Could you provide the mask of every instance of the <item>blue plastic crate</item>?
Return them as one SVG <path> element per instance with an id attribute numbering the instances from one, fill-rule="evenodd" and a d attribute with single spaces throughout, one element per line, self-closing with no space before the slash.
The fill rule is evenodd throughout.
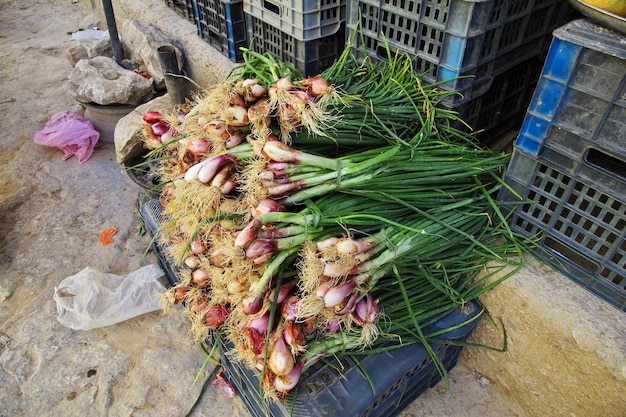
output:
<path id="1" fill-rule="evenodd" d="M 243 9 L 243 0 L 195 0 L 197 7 L 197 22 L 199 36 L 227 57 L 234 62 L 243 62 L 243 53 L 240 48 L 248 46 L 247 34 Z"/>
<path id="2" fill-rule="evenodd" d="M 244 10 L 247 14 L 256 17 L 300 41 L 305 41 L 317 39 L 335 34 L 345 22 L 346 16 L 346 0 L 245 0 L 244 5 Z"/>
<path id="3" fill-rule="evenodd" d="M 359 365 L 349 356 L 342 356 L 334 359 L 328 364 L 317 364 L 310 368 L 302 375 L 296 397 L 289 395 L 284 401 L 264 404 L 259 392 L 259 372 L 253 371 L 230 358 L 228 354 L 229 344 L 222 342 L 220 346 L 220 355 L 225 373 L 253 417 L 290 417 L 351 416 L 374 417 L 395 417 L 417 397 L 440 381 L 441 377 L 424 346 L 419 343 L 386 352 L 358 357 Z M 445 316 L 428 328 L 423 329 L 425 333 L 455 326 L 460 327 L 437 337 L 448 341 L 465 342 L 482 317 L 483 307 L 477 302 L 471 302 Z M 451 370 L 456 364 L 463 347 L 444 343 L 430 345 L 447 370 Z M 372 386 L 363 371 L 371 378 Z"/>
<path id="4" fill-rule="evenodd" d="M 570 174 L 550 162 L 533 158 L 515 148 L 505 178 L 512 191 L 504 187 L 497 198 L 505 203 L 502 210 L 511 215 L 509 222 L 510 227 L 523 235 L 535 238 L 539 245 L 537 256 L 571 279 L 623 311 L 626 311 L 626 196 L 623 192 L 626 186 L 626 182 L 620 182 L 621 190 L 598 186 L 615 180 L 609 175 L 597 169 L 589 179 Z M 520 204 L 515 194 L 521 196 L 524 203 Z"/>
<path id="5" fill-rule="evenodd" d="M 614 160 L 626 160 L 626 37 L 583 19 L 574 21 L 554 31 L 554 38 L 542 73 L 516 143 L 516 147 L 531 156 L 551 161 L 571 173 L 579 175 L 576 171 L 589 165 L 604 166 L 618 177 L 626 177 L 626 169 Z"/>
<path id="6" fill-rule="evenodd" d="M 494 77 L 536 55 L 545 55 L 550 43 L 552 30 L 567 22 L 574 12 L 567 1 L 557 0 L 501 0 L 479 1 L 453 0 L 352 0 L 348 2 L 347 37 L 355 36 L 355 50 L 359 57 L 385 61 L 387 55 L 385 40 L 389 43 L 392 54 L 396 51 L 405 52 L 415 57 L 415 70 L 424 74 L 427 82 L 448 81 L 441 88 L 459 92 L 463 95 L 449 98 L 444 105 L 455 106 L 478 97 L 489 90 Z"/>
<path id="7" fill-rule="evenodd" d="M 345 49 L 345 24 L 341 24 L 339 30 L 334 34 L 310 40 L 299 40 L 292 35 L 258 17 L 245 13 L 246 25 L 252 49 L 260 53 L 269 53 L 281 61 L 291 63 L 305 76 L 316 75 L 332 65 Z"/>

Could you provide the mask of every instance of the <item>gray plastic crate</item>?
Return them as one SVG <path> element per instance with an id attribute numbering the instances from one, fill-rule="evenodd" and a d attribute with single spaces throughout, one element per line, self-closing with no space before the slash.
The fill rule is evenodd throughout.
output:
<path id="1" fill-rule="evenodd" d="M 620 309 L 626 312 L 626 196 L 617 197 L 611 190 L 602 191 L 597 185 L 606 182 L 608 175 L 596 170 L 592 178 L 582 178 L 570 174 L 548 162 L 536 159 L 515 148 L 505 178 L 507 184 L 521 197 L 525 204 L 519 204 L 519 200 L 508 188 L 501 189 L 498 199 L 505 203 L 503 210 L 512 215 L 508 223 L 512 229 L 526 236 L 536 238 L 540 248 L 538 256 L 568 277 Z"/>
<path id="2" fill-rule="evenodd" d="M 298 40 L 303 41 L 313 40 L 332 35 L 338 32 L 346 17 L 346 0 L 244 0 L 244 11 L 250 15 L 256 17 Z"/>
<path id="3" fill-rule="evenodd" d="M 515 146 L 526 154 L 550 161 L 570 173 L 587 177 L 591 175 L 583 172 L 590 166 L 603 169 L 618 178 L 626 178 L 626 169 L 622 161 L 626 160 L 626 36 L 611 31 L 582 18 L 565 25 L 554 32 L 554 39 Z M 608 192 L 619 191 L 619 184 L 613 183 L 607 185 Z"/>
<path id="4" fill-rule="evenodd" d="M 536 55 L 545 55 L 550 43 L 552 30 L 567 22 L 574 11 L 566 0 L 493 0 L 489 1 L 441 0 L 352 0 L 348 2 L 347 37 L 355 36 L 355 50 L 361 58 L 369 57 L 374 60 L 387 60 L 386 40 L 392 53 L 396 51 L 405 52 L 415 57 L 414 66 L 430 82 L 448 81 L 441 87 L 447 90 L 458 91 L 463 94 L 448 98 L 443 104 L 450 106 L 456 106 L 480 96 L 489 90 L 494 77 Z"/>
<path id="5" fill-rule="evenodd" d="M 280 29 L 258 17 L 245 13 L 248 36 L 253 50 L 260 53 L 269 53 L 281 61 L 291 63 L 305 76 L 316 75 L 332 65 L 345 49 L 345 24 L 341 25 L 340 29 L 334 34 L 315 39 L 303 41 Z"/>

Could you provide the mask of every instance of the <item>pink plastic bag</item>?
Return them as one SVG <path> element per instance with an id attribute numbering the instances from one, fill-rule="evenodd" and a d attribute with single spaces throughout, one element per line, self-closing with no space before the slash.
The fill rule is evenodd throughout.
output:
<path id="1" fill-rule="evenodd" d="M 83 163 L 89 159 L 100 137 L 100 133 L 94 129 L 93 124 L 88 120 L 83 117 L 69 111 L 64 111 L 58 113 L 51 117 L 42 130 L 36 132 L 34 138 L 34 142 L 41 145 L 60 148 L 64 153 L 63 161 L 76 154 L 79 163 Z"/>

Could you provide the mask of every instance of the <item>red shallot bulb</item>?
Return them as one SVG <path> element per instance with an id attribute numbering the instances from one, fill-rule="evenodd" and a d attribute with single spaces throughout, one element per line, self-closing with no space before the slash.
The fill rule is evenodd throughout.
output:
<path id="1" fill-rule="evenodd" d="M 238 279 L 231 279 L 227 284 L 227 290 L 229 294 L 234 295 L 242 293 L 244 291 L 244 287 Z"/>
<path id="2" fill-rule="evenodd" d="M 277 391 L 284 394 L 288 393 L 294 389 L 297 385 L 300 379 L 303 366 L 303 361 L 297 361 L 294 366 L 292 370 L 288 374 L 284 375 L 277 375 L 274 380 L 273 385 Z"/>
<path id="3" fill-rule="evenodd" d="M 170 127 L 170 126 L 167 122 L 163 121 L 159 121 L 151 125 L 151 128 L 154 133 L 158 136 L 160 136 L 164 134 L 169 131 Z"/>
<path id="4" fill-rule="evenodd" d="M 227 266 L 228 262 L 228 258 L 225 252 L 221 249 L 213 249 L 210 255 L 210 261 L 211 265 L 218 267 L 223 267 Z"/>
<path id="5" fill-rule="evenodd" d="M 184 262 L 187 267 L 191 269 L 195 269 L 199 267 L 200 263 L 200 259 L 195 255 L 190 255 L 185 258 Z"/>
<path id="6" fill-rule="evenodd" d="M 293 352 L 297 352 L 306 342 L 306 338 L 304 334 L 303 325 L 292 321 L 286 321 L 283 332 L 284 337 L 287 344 L 291 347 Z"/>
<path id="7" fill-rule="evenodd" d="M 244 313 L 249 314 L 255 314 L 259 312 L 263 306 L 263 296 L 247 295 L 241 302 Z"/>
<path id="8" fill-rule="evenodd" d="M 328 322 L 326 326 L 328 331 L 332 333 L 336 333 L 342 330 L 342 322 L 340 318 L 336 317 L 334 318 Z"/>
<path id="9" fill-rule="evenodd" d="M 230 126 L 241 127 L 246 125 L 249 123 L 248 110 L 245 106 L 239 105 L 235 105 L 228 108 L 225 114 L 226 122 Z"/>
<path id="10" fill-rule="evenodd" d="M 335 237 L 331 237 L 316 243 L 316 247 L 319 252 L 323 251 L 332 247 L 339 241 L 339 238 Z"/>
<path id="11" fill-rule="evenodd" d="M 162 113 L 155 111 L 146 111 L 143 116 L 143 120 L 147 123 L 152 124 L 160 121 L 164 118 L 163 117 Z"/>
<path id="12" fill-rule="evenodd" d="M 192 282 L 199 287 L 204 287 L 208 285 L 210 280 L 210 275 L 208 271 L 205 269 L 201 268 L 193 271 L 191 275 L 192 279 Z"/>
<path id="13" fill-rule="evenodd" d="M 195 255 L 199 255 L 204 254 L 207 252 L 207 248 L 205 244 L 202 239 L 198 238 L 196 238 L 191 242 L 190 247 L 191 253 Z"/>
<path id="14" fill-rule="evenodd" d="M 247 327 L 256 330 L 260 334 L 265 335 L 269 328 L 269 320 L 270 314 L 269 312 L 259 317 L 254 317 L 250 318 L 247 324 Z"/>
<path id="15" fill-rule="evenodd" d="M 207 309 L 204 315 L 204 324 L 209 328 L 214 329 L 219 327 L 225 323 L 227 318 L 229 314 L 229 310 L 225 306 L 221 304 L 217 304 Z"/>
<path id="16" fill-rule="evenodd" d="M 264 199 L 259 202 L 255 208 L 251 209 L 251 213 L 254 218 L 259 218 L 262 214 L 272 212 L 281 212 L 285 209 L 283 205 L 274 200 L 270 199 Z"/>
<path id="17" fill-rule="evenodd" d="M 375 323 L 378 317 L 379 313 L 379 304 L 378 300 L 373 300 L 372 296 L 368 293 L 366 297 L 362 298 L 356 305 L 355 311 L 353 312 L 353 316 L 358 325 L 362 325 L 366 323 Z"/>
<path id="18" fill-rule="evenodd" d="M 174 304 L 178 304 L 184 301 L 190 288 L 188 283 L 187 282 L 183 282 L 178 284 L 172 289 L 173 295 L 173 302 Z"/>
<path id="19" fill-rule="evenodd" d="M 353 279 L 344 283 L 334 287 L 328 290 L 324 296 L 325 307 L 330 308 L 336 307 L 344 301 L 351 293 L 355 289 L 357 284 Z"/>
<path id="20" fill-rule="evenodd" d="M 162 143 L 166 143 L 174 137 L 174 131 L 170 130 L 160 136 L 160 142 Z"/>
<path id="21" fill-rule="evenodd" d="M 329 85 L 327 80 L 318 75 L 317 76 L 308 78 L 300 82 L 300 86 L 308 87 L 307 91 L 314 97 L 318 97 L 325 94 L 329 91 Z"/>
<path id="22" fill-rule="evenodd" d="M 250 221 L 237 235 L 235 239 L 234 245 L 237 247 L 245 248 L 249 246 L 254 240 L 258 232 L 262 225 L 260 220 L 255 218 Z"/>
<path id="23" fill-rule="evenodd" d="M 274 374 L 281 376 L 288 375 L 293 369 L 295 364 L 291 352 L 286 343 L 282 333 L 280 333 L 274 343 L 271 347 L 268 361 L 269 367 Z"/>
<path id="24" fill-rule="evenodd" d="M 300 297 L 296 295 L 292 295 L 281 305 L 281 314 L 284 320 L 289 320 L 294 321 L 298 318 L 297 314 L 298 302 L 300 301 Z"/>
<path id="25" fill-rule="evenodd" d="M 246 134 L 242 132 L 238 132 L 240 133 L 236 133 L 229 136 L 225 143 L 226 148 L 231 148 L 237 145 L 238 145 L 244 141 L 246 137 Z"/>
<path id="26" fill-rule="evenodd" d="M 211 150 L 211 146 L 210 142 L 203 138 L 195 139 L 188 142 L 188 150 L 195 156 L 201 156 L 207 153 Z"/>
<path id="27" fill-rule="evenodd" d="M 278 79 L 275 84 L 277 88 L 289 91 L 293 89 L 293 84 L 291 80 L 288 78 L 284 77 L 279 79 Z"/>
<path id="28" fill-rule="evenodd" d="M 212 384 L 217 388 L 221 394 L 228 398 L 234 398 L 235 394 L 235 390 L 232 384 L 227 380 L 226 376 L 223 371 L 220 371 L 216 377 Z"/>

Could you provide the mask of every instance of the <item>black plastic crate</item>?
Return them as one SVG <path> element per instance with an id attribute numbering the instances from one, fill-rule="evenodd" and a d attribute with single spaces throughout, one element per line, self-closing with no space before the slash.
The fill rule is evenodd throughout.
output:
<path id="1" fill-rule="evenodd" d="M 534 57 L 495 77 L 489 90 L 484 94 L 456 106 L 441 106 L 457 112 L 462 120 L 470 126 L 473 131 L 481 131 L 477 136 L 482 146 L 489 147 L 503 136 L 513 130 L 519 131 L 535 89 L 544 61 L 539 57 Z M 453 127 L 468 130 L 463 124 L 457 122 Z"/>
<path id="2" fill-rule="evenodd" d="M 332 65 L 345 49 L 345 24 L 342 23 L 340 29 L 334 34 L 310 40 L 302 41 L 261 19 L 245 12 L 248 35 L 253 50 L 260 53 L 268 52 L 273 56 L 283 62 L 291 63 L 305 76 L 316 75 Z"/>
<path id="3" fill-rule="evenodd" d="M 166 5 L 176 11 L 180 16 L 193 23 L 196 24 L 195 5 L 195 0 L 165 0 Z"/>
<path id="4" fill-rule="evenodd" d="M 199 36 L 234 62 L 243 62 L 243 53 L 240 48 L 248 46 L 242 0 L 196 0 L 197 4 L 197 22 Z"/>
<path id="5" fill-rule="evenodd" d="M 144 222 L 153 238 L 152 249 L 157 256 L 160 267 L 163 269 L 170 286 L 174 286 L 181 281 L 181 274 L 176 262 L 171 256 L 168 249 L 168 245 L 159 238 L 160 226 L 169 218 L 163 212 L 164 208 L 159 199 L 146 190 L 139 191 L 137 199 L 137 208 L 144 221 Z"/>
<path id="6" fill-rule="evenodd" d="M 347 34 L 350 38 L 356 32 L 354 49 L 358 56 L 375 60 L 387 60 L 386 41 L 392 53 L 396 51 L 405 52 L 415 57 L 414 66 L 417 71 L 424 74 L 427 82 L 447 81 L 441 88 L 462 93 L 446 100 L 445 105 L 455 106 L 478 97 L 489 90 L 494 77 L 536 55 L 545 54 L 550 44 L 552 30 L 569 21 L 574 12 L 566 0 L 494 0 L 477 2 L 462 0 L 353 0 L 348 3 Z"/>
<path id="7" fill-rule="evenodd" d="M 527 203 L 512 204 L 519 201 L 511 190 L 503 188 L 498 198 L 508 204 L 503 207 L 504 211 L 512 215 L 509 224 L 512 229 L 526 236 L 536 238 L 540 248 L 538 255 L 562 273 L 623 311 L 626 311 L 626 199 L 624 193 L 619 197 L 611 190 L 602 190 L 597 186 L 607 182 L 607 175 L 600 171 L 595 171 L 593 178 L 585 179 L 571 175 L 546 161 L 541 161 L 525 154 L 515 147 L 505 178 L 508 185 Z"/>
<path id="8" fill-rule="evenodd" d="M 349 356 L 341 356 L 327 363 L 319 363 L 310 368 L 302 375 L 296 395 L 289 395 L 284 402 L 264 403 L 259 393 L 259 371 L 254 371 L 229 358 L 229 344 L 222 342 L 220 346 L 220 357 L 229 381 L 233 384 L 252 417 L 264 417 L 268 415 L 279 417 L 361 416 L 366 417 L 389 417 L 396 416 L 422 393 L 440 382 L 441 377 L 423 344 L 415 344 L 382 353 L 357 357 L 358 363 Z M 424 329 L 425 333 L 454 326 L 460 327 L 438 337 L 447 341 L 464 342 L 481 319 L 483 310 L 479 302 L 470 302 L 465 306 L 450 313 L 428 328 Z M 430 345 L 447 370 L 451 370 L 456 364 L 463 347 L 445 343 Z M 369 377 L 374 386 L 370 385 Z"/>

